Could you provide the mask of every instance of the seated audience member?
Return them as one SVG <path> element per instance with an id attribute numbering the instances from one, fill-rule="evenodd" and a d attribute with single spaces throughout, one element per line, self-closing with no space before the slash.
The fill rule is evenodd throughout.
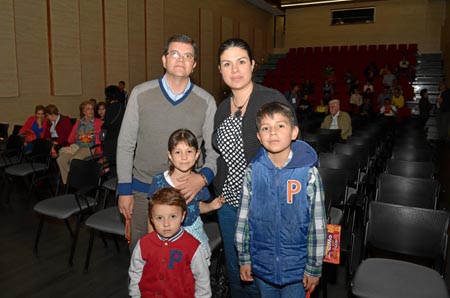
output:
<path id="1" fill-rule="evenodd" d="M 323 89 L 323 93 L 325 97 L 333 95 L 334 91 L 333 89 L 333 85 L 327 81 L 324 81 Z"/>
<path id="2" fill-rule="evenodd" d="M 403 56 L 401 60 L 399 62 L 398 67 L 400 72 L 404 72 L 406 73 L 408 71 L 410 64 L 408 60 L 407 60 L 405 56 Z"/>
<path id="3" fill-rule="evenodd" d="M 346 140 L 348 136 L 352 136 L 352 128 L 351 119 L 348 113 L 344 112 L 345 111 L 340 111 L 340 102 L 338 99 L 334 99 L 329 102 L 329 108 L 330 114 L 325 117 L 321 125 L 321 128 L 332 129 L 341 129 L 341 139 Z"/>
<path id="4" fill-rule="evenodd" d="M 364 69 L 364 74 L 366 78 L 367 81 L 372 81 L 378 74 L 378 70 L 374 61 L 371 61 L 369 65 Z"/>
<path id="5" fill-rule="evenodd" d="M 98 103 L 96 107 L 96 116 L 99 116 L 96 118 L 100 118 L 103 122 L 105 116 L 106 108 L 106 103 L 102 101 Z"/>
<path id="6" fill-rule="evenodd" d="M 311 81 L 307 79 L 302 83 L 302 87 L 301 92 L 302 95 L 307 94 L 309 95 L 314 94 L 314 88 L 315 88 L 314 84 L 310 82 Z"/>
<path id="7" fill-rule="evenodd" d="M 327 114 L 328 112 L 328 106 L 324 103 L 324 99 L 322 98 L 321 97 L 319 103 L 316 107 L 315 112 L 318 113 L 322 113 Z"/>
<path id="8" fill-rule="evenodd" d="M 391 87 L 392 86 L 394 81 L 396 80 L 396 76 L 389 70 L 391 69 L 387 69 L 386 73 L 383 76 L 382 80 L 382 84 L 385 86 Z"/>
<path id="9" fill-rule="evenodd" d="M 327 80 L 328 77 L 335 71 L 333 65 L 332 67 L 331 63 L 328 63 L 326 67 L 324 69 L 322 75 L 323 75 L 323 79 L 326 80 Z"/>
<path id="10" fill-rule="evenodd" d="M 404 98 L 402 94 L 401 95 L 401 91 L 399 88 L 395 88 L 394 91 L 391 101 L 391 104 L 397 108 L 398 109 L 404 107 Z"/>
<path id="11" fill-rule="evenodd" d="M 47 118 L 50 123 L 50 129 L 45 133 L 45 138 L 52 139 L 54 140 L 54 144 L 60 147 L 68 145 L 68 138 L 71 132 L 72 128 L 72 123 L 69 117 L 60 114 L 58 109 L 56 105 L 50 104 L 45 109 Z"/>
<path id="12" fill-rule="evenodd" d="M 391 102 L 387 97 L 384 102 L 384 104 L 380 109 L 380 114 L 385 116 L 388 117 L 395 117 L 397 113 L 397 108 L 393 105 L 391 105 Z"/>
<path id="13" fill-rule="evenodd" d="M 300 101 L 300 92 L 299 94 L 300 89 L 299 85 L 296 83 L 291 83 L 291 89 L 285 93 L 285 96 L 288 101 L 291 105 L 294 110 L 295 111 L 296 111 L 298 106 L 298 102 Z"/>
<path id="14" fill-rule="evenodd" d="M 429 117 L 429 113 L 432 106 L 430 102 L 429 101 L 428 94 L 428 90 L 423 88 L 420 92 L 419 109 L 419 123 L 420 127 L 425 127 L 425 125 Z"/>
<path id="15" fill-rule="evenodd" d="M 347 94 L 350 95 L 352 95 L 351 94 L 353 83 L 355 79 L 350 70 L 347 70 L 345 74 L 344 75 L 344 81 L 347 87 Z"/>
<path id="16" fill-rule="evenodd" d="M 45 134 L 45 132 L 48 128 L 48 123 L 45 118 L 45 107 L 42 105 L 37 105 L 35 108 L 35 115 L 29 117 L 20 130 L 19 129 L 19 134 L 26 133 L 29 131 L 34 133 L 35 137 L 34 139 L 39 138 L 44 138 Z"/>
<path id="17" fill-rule="evenodd" d="M 352 84 L 350 90 L 350 95 L 353 94 L 354 90 L 356 89 L 361 90 L 361 82 L 357 79 L 355 79 Z"/>
<path id="18" fill-rule="evenodd" d="M 352 110 L 353 112 L 357 112 L 359 111 L 359 107 L 362 105 L 363 101 L 363 99 L 358 89 L 354 89 L 352 94 L 349 100 L 349 102 L 352 106 Z"/>
<path id="19" fill-rule="evenodd" d="M 371 80 L 368 80 L 363 86 L 363 92 L 366 93 L 373 93 L 374 91 L 374 87 Z"/>
<path id="20" fill-rule="evenodd" d="M 25 142 L 24 152 L 30 152 L 32 149 L 32 141 L 38 138 L 44 138 L 46 133 L 49 128 L 48 122 L 45 118 L 45 107 L 42 105 L 37 105 L 35 108 L 35 115 L 29 117 L 22 127 L 19 131 L 19 134 L 23 134 Z"/>
<path id="21" fill-rule="evenodd" d="M 365 116 L 369 117 L 370 119 L 373 114 L 373 108 L 372 101 L 370 97 L 364 97 L 363 100 L 363 104 L 360 106 L 359 111 L 360 115 Z"/>
<path id="22" fill-rule="evenodd" d="M 310 103 L 307 94 L 306 94 L 302 96 L 298 103 L 297 113 L 298 119 L 300 121 L 301 121 L 309 117 L 309 116 L 312 111 Z"/>
<path id="23" fill-rule="evenodd" d="M 390 88 L 388 86 L 384 86 L 383 91 L 383 92 L 378 95 L 377 102 L 378 108 L 380 108 L 384 105 L 384 101 L 387 97 L 390 101 L 392 97 L 392 96 L 390 92 Z"/>
<path id="24" fill-rule="evenodd" d="M 379 76 L 382 77 L 386 74 L 389 72 L 387 71 L 391 72 L 390 69 L 390 68 L 389 64 L 385 64 L 383 68 L 381 68 L 379 72 Z"/>
<path id="25" fill-rule="evenodd" d="M 103 142 L 103 154 L 106 160 L 110 163 L 114 163 L 116 159 L 117 140 L 120 130 L 121 125 L 125 110 L 125 104 L 124 106 L 125 99 L 123 94 L 117 86 L 111 85 L 105 88 L 105 96 L 108 103 L 106 107 L 106 111 L 104 120 L 102 128 L 106 133 Z"/>
<path id="26" fill-rule="evenodd" d="M 80 104 L 80 109 L 83 113 L 83 117 L 75 123 L 69 136 L 68 140 L 69 146 L 61 148 L 57 159 L 57 163 L 59 167 L 63 184 L 67 184 L 67 178 L 70 167 L 70 163 L 72 159 L 84 159 L 91 156 L 91 148 L 95 145 L 100 145 L 100 133 L 102 122 L 100 119 L 94 117 L 94 107 L 91 101 L 86 101 Z M 96 153 L 101 153 L 101 147 L 96 147 Z"/>

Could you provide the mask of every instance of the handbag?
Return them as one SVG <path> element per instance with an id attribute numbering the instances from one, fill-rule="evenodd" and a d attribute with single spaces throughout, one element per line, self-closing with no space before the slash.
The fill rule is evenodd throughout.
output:
<path id="1" fill-rule="evenodd" d="M 107 130 L 106 128 L 102 128 L 100 131 L 99 136 L 101 142 L 104 142 L 106 138 L 107 134 Z M 120 104 L 120 109 L 116 115 L 111 122 L 110 125 L 114 124 L 117 120 L 122 111 L 123 104 Z"/>

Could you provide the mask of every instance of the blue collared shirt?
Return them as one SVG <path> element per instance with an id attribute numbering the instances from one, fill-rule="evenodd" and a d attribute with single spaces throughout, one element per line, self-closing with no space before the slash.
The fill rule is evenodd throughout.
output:
<path id="1" fill-rule="evenodd" d="M 192 83 L 191 83 L 189 78 L 188 81 L 188 82 L 185 88 L 182 93 L 176 94 L 175 94 L 169 85 L 166 78 L 166 75 L 164 75 L 161 81 L 162 81 L 163 88 L 164 88 L 166 92 L 173 101 L 176 101 L 182 98 L 183 98 L 186 93 L 190 88 Z"/>

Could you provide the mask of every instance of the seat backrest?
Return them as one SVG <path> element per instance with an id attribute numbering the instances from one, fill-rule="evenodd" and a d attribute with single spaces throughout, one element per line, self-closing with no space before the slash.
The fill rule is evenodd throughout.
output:
<path id="1" fill-rule="evenodd" d="M 51 152 L 53 145 L 53 141 L 51 140 L 39 138 L 33 141 L 32 152 L 32 156 L 34 161 L 40 162 L 48 164 L 51 157 Z"/>
<path id="2" fill-rule="evenodd" d="M 367 146 L 369 153 L 370 156 L 374 156 L 376 152 L 377 147 L 375 139 L 369 136 L 368 137 L 350 136 L 347 139 L 347 144 L 352 145 L 356 145 Z"/>
<path id="3" fill-rule="evenodd" d="M 319 167 L 334 169 L 342 169 L 347 172 L 348 184 L 350 186 L 356 188 L 358 187 L 359 175 L 359 160 L 354 158 L 351 156 L 329 153 L 319 153 Z"/>
<path id="4" fill-rule="evenodd" d="M 340 154 L 349 156 L 353 156 L 353 157 L 358 159 L 360 163 L 360 167 L 363 168 L 367 167 L 368 162 L 369 158 L 369 151 L 368 147 L 363 145 L 359 145 L 345 144 L 337 143 L 334 147 L 334 153 L 336 154 Z"/>
<path id="5" fill-rule="evenodd" d="M 386 173 L 394 175 L 407 177 L 414 178 L 433 178 L 434 172 L 434 166 L 432 162 L 420 162 L 406 161 L 394 159 L 388 159 L 386 165 Z"/>
<path id="6" fill-rule="evenodd" d="M 341 129 L 333 129 L 319 128 L 318 131 L 318 133 L 326 136 L 329 137 L 330 142 L 334 144 L 340 142 L 341 138 Z"/>
<path id="7" fill-rule="evenodd" d="M 12 135 L 18 135 L 18 134 L 20 130 L 23 126 L 21 125 L 14 125 Z"/>
<path id="8" fill-rule="evenodd" d="M 439 184 L 435 179 L 412 178 L 383 173 L 379 175 L 376 200 L 382 202 L 407 206 L 418 207 L 422 208 L 435 209 L 437 205 L 437 197 L 439 188 Z"/>
<path id="9" fill-rule="evenodd" d="M 11 151 L 18 152 L 18 153 L 23 151 L 22 150 L 24 145 L 24 135 L 11 135 L 8 139 L 6 146 L 6 149 Z"/>
<path id="10" fill-rule="evenodd" d="M 424 162 L 428 162 L 432 161 L 433 156 L 432 152 L 426 149 L 414 149 L 410 147 L 404 148 L 406 147 L 395 147 L 393 151 L 392 158 L 407 161 Z"/>
<path id="11" fill-rule="evenodd" d="M 447 246 L 447 233 L 449 222 L 449 212 L 441 210 L 434 210 L 404 206 L 390 204 L 374 201 L 372 201 L 369 207 L 368 222 L 366 226 L 365 244 L 366 248 L 371 247 L 386 251 L 412 256 L 433 259 L 440 258 L 445 265 Z"/>
<path id="12" fill-rule="evenodd" d="M 320 174 L 322 181 L 324 191 L 325 195 L 325 202 L 327 213 L 332 205 L 341 205 L 345 202 L 347 195 L 347 172 L 342 169 L 334 169 L 319 167 L 318 170 Z"/>
<path id="13" fill-rule="evenodd" d="M 72 188 L 78 189 L 87 188 L 94 188 L 99 186 L 101 174 L 102 165 L 101 164 L 91 160 L 85 160 L 73 159 L 70 165 L 70 169 L 68 175 L 68 185 Z"/>
<path id="14" fill-rule="evenodd" d="M 9 124 L 4 123 L 0 123 L 0 138 L 2 138 L 6 139 L 8 136 L 8 134 Z"/>

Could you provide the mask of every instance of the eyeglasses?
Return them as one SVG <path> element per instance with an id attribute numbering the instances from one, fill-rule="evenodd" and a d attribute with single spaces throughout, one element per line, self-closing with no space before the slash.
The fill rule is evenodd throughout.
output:
<path id="1" fill-rule="evenodd" d="M 173 50 L 169 52 L 165 55 L 172 57 L 171 58 L 179 60 L 182 57 L 184 60 L 189 61 L 193 61 L 194 59 L 194 55 L 190 53 L 181 53 L 175 50 Z"/>

